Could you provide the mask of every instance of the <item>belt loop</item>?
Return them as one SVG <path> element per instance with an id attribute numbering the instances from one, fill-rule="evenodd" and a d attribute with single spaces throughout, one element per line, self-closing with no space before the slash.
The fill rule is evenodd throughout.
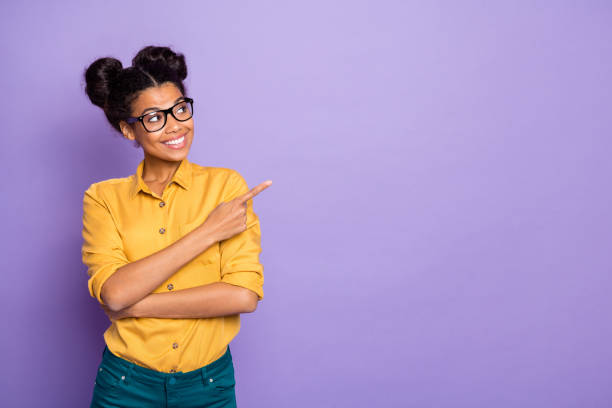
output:
<path id="1" fill-rule="evenodd" d="M 126 385 L 129 384 L 130 379 L 131 381 L 131 376 L 133 369 L 134 366 L 131 364 L 129 364 L 127 368 L 127 370 L 125 375 L 125 379 L 124 381 Z"/>
<path id="2" fill-rule="evenodd" d="M 200 369 L 200 371 L 201 375 L 203 384 L 205 387 L 208 385 L 207 378 L 206 366 L 205 366 Z"/>

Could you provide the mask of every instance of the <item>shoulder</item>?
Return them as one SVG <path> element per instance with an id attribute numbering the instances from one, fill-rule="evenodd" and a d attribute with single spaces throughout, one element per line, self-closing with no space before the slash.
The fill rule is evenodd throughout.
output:
<path id="1" fill-rule="evenodd" d="M 205 178 L 226 184 L 228 183 L 232 184 L 239 183 L 243 183 L 244 179 L 238 171 L 234 169 L 224 167 L 204 166 L 191 162 L 192 174 L 194 180 Z"/>
<path id="2" fill-rule="evenodd" d="M 117 178 L 112 178 L 92 183 L 84 192 L 84 196 L 93 198 L 99 201 L 106 201 L 109 197 L 122 195 L 128 193 L 135 177 L 135 175 L 131 175 L 127 177 Z"/>
<path id="3" fill-rule="evenodd" d="M 245 193 L 249 190 L 246 182 L 240 172 L 234 169 L 225 167 L 203 166 L 193 163 L 192 162 L 193 180 L 197 185 L 207 186 L 206 189 L 214 195 L 218 194 L 225 201 L 233 198 L 239 194 Z"/>

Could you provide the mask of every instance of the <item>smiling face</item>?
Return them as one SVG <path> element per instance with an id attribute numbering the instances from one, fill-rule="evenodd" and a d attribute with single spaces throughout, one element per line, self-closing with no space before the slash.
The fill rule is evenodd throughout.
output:
<path id="1" fill-rule="evenodd" d="M 177 121 L 172 115 L 168 114 L 165 126 L 158 131 L 147 132 L 140 121 L 131 124 L 121 121 L 120 125 L 123 135 L 130 140 L 136 140 L 141 145 L 146 156 L 152 156 L 158 159 L 168 161 L 179 161 L 187 157 L 193 138 L 193 118 L 183 121 Z M 178 102 L 183 95 L 179 89 L 172 82 L 166 82 L 158 86 L 150 87 L 140 92 L 138 96 L 132 103 L 131 108 L 133 117 L 138 117 L 146 113 L 170 108 Z M 180 143 L 166 143 L 176 141 Z M 143 118 L 146 122 L 148 117 Z"/>

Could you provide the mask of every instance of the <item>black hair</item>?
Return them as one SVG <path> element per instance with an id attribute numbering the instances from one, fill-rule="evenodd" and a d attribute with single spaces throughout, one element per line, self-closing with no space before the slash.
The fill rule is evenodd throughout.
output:
<path id="1" fill-rule="evenodd" d="M 138 96 L 140 92 L 150 87 L 160 85 L 166 82 L 174 83 L 185 96 L 185 88 L 182 81 L 187 77 L 187 69 L 184 56 L 173 51 L 168 47 L 156 46 L 147 46 L 140 50 L 132 60 L 132 66 L 124 69 L 120 60 L 110 57 L 100 58 L 95 61 L 84 72 L 86 83 L 85 91 L 93 104 L 102 108 L 108 120 L 114 129 L 121 132 L 119 122 L 131 116 L 131 104 Z M 135 146 L 140 146 L 137 141 Z"/>

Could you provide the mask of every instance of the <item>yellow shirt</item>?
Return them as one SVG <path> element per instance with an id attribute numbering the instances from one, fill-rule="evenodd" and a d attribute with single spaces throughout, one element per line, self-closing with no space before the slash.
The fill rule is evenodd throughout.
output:
<path id="1" fill-rule="evenodd" d="M 82 261 L 88 268 L 90 294 L 103 304 L 100 294 L 102 285 L 119 267 L 147 256 L 168 246 L 204 222 L 209 214 L 219 203 L 232 199 L 250 190 L 238 171 L 226 168 L 201 166 L 184 159 L 160 197 L 150 189 L 142 179 L 144 159 L 138 166 L 135 174 L 124 178 L 114 178 L 91 184 L 84 194 L 83 205 L 83 234 Z M 190 371 L 201 367 L 219 358 L 240 329 L 240 314 L 222 317 L 178 319 L 146 318 L 127 318 L 116 321 L 104 332 L 104 339 L 111 352 L 138 365 L 163 372 Z M 259 300 L 263 299 L 263 265 L 259 262 L 260 246 L 260 224 L 250 199 L 247 206 L 247 229 L 226 240 L 218 242 L 200 254 L 155 289 L 154 294 L 198 286 L 220 281 L 250 289 L 257 293 Z"/>

